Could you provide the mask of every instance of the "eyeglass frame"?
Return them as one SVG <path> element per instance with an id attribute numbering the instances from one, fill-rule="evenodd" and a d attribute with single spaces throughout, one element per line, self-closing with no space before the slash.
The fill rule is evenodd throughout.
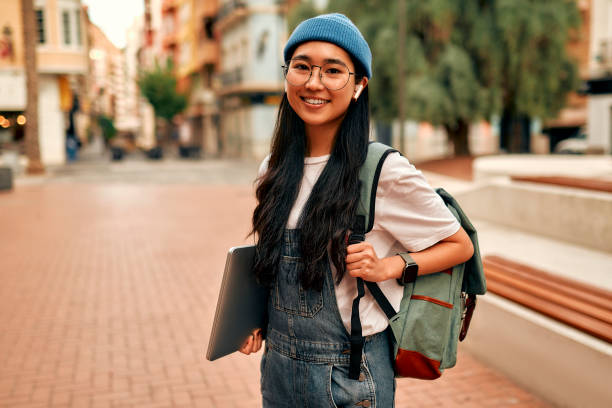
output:
<path id="1" fill-rule="evenodd" d="M 302 84 L 298 85 L 294 84 L 287 80 L 287 75 L 289 68 L 289 64 L 295 59 L 292 59 L 285 62 L 286 65 L 282 65 L 284 78 L 292 85 L 297 86 L 303 86 L 311 80 L 314 66 L 319 68 L 319 79 L 321 83 L 324 87 L 330 91 L 337 91 L 345 88 L 350 81 L 350 75 L 356 75 L 356 72 L 351 72 L 347 65 L 341 61 L 333 62 L 337 64 L 341 64 L 345 66 L 347 70 L 349 75 L 347 80 L 345 84 L 341 87 L 336 89 L 331 89 L 326 86 L 323 81 L 322 67 L 332 63 L 327 63 L 320 65 L 312 64 L 306 61 L 302 61 L 310 66 L 310 72 L 308 77 Z M 299 58 L 295 60 L 301 61 Z"/>

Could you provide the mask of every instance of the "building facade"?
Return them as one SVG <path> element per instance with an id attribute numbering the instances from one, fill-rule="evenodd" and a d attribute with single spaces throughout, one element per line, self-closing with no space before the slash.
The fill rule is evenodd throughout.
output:
<path id="1" fill-rule="evenodd" d="M 220 68 L 216 78 L 220 111 L 220 132 L 219 143 L 222 153 L 229 156 L 263 158 L 268 152 L 278 107 L 283 90 L 282 63 L 283 65 L 282 50 L 287 37 L 284 2 L 272 0 L 221 0 L 215 30 L 220 39 Z"/>
<path id="2" fill-rule="evenodd" d="M 213 79 L 219 67 L 219 40 L 214 31 L 214 25 L 219 9 L 219 4 L 217 0 L 209 0 L 204 2 L 195 0 L 182 0 L 177 7 L 179 29 L 176 34 L 178 46 L 176 70 L 179 91 L 185 93 L 188 99 L 188 109 L 181 115 L 177 125 L 179 129 L 179 152 L 186 154 L 190 152 L 200 152 L 207 156 L 216 156 L 219 152 L 219 134 L 217 130 L 219 119 L 216 94 L 213 88 Z"/>
<path id="3" fill-rule="evenodd" d="M 39 137 L 41 160 L 45 165 L 60 164 L 66 161 L 66 137 L 84 138 L 83 127 L 78 125 L 82 105 L 87 103 L 85 96 L 86 80 L 88 65 L 88 48 L 83 11 L 80 0 L 34 0 L 37 29 L 37 54 L 39 97 Z M 26 104 L 26 93 L 21 2 L 13 0 L 0 0 L 0 83 L 0 143 L 7 149 L 23 153 L 24 122 L 29 118 L 24 116 Z"/>
<path id="4" fill-rule="evenodd" d="M 144 15 L 136 17 L 126 33 L 126 46 L 123 52 L 124 57 L 126 116 L 135 137 L 134 141 L 136 146 L 145 150 L 149 150 L 157 144 L 156 135 L 155 117 L 153 108 L 141 94 L 138 84 L 138 77 L 141 71 L 152 69 L 156 62 L 160 62 L 164 53 L 162 21 L 162 0 L 145 0 L 145 11 Z"/>
<path id="5" fill-rule="evenodd" d="M 547 144 L 539 151 L 534 145 L 538 138 L 538 134 L 532 134 L 531 152 L 541 153 L 554 151 L 557 144 L 564 139 L 581 135 L 586 131 L 587 119 L 587 105 L 588 97 L 582 92 L 572 92 L 567 96 L 566 105 L 554 119 L 547 120 L 542 124 L 543 132 L 547 134 L 548 138 L 539 138 Z M 580 80 L 587 81 L 589 74 L 591 19 L 592 12 L 591 5 L 591 0 L 577 0 L 576 5 L 580 14 L 581 24 L 579 31 L 572 34 L 567 45 L 568 54 L 572 56 L 577 63 Z"/>
<path id="6" fill-rule="evenodd" d="M 160 34 L 162 46 L 159 56 L 161 61 L 171 60 L 175 67 L 177 66 L 179 50 L 178 35 L 179 28 L 178 19 L 178 9 L 182 0 L 162 0 L 161 4 L 161 30 Z"/>
<path id="7" fill-rule="evenodd" d="M 94 118 L 99 115 L 107 116 L 113 120 L 117 130 L 124 132 L 134 131 L 134 124 L 130 123 L 126 87 L 125 66 L 124 53 L 109 40 L 99 27 L 88 21 L 88 30 L 90 42 L 89 59 L 90 57 L 89 84 L 90 113 Z"/>

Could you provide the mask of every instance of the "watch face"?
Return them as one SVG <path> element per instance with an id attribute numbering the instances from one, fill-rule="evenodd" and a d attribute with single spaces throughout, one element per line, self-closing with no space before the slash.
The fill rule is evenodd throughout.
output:
<path id="1" fill-rule="evenodd" d="M 415 263 L 410 263 L 405 266 L 403 276 L 403 282 L 406 283 L 411 283 L 415 281 L 418 273 L 418 265 Z"/>

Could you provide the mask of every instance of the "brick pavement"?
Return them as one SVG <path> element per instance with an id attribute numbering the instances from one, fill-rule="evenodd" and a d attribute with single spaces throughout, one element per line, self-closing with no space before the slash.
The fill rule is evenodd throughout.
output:
<path id="1" fill-rule="evenodd" d="M 19 185 L 13 192 L 0 195 L 0 408 L 49 407 L 259 407 L 259 356 L 234 355 L 210 363 L 204 357 L 227 247 L 246 242 L 250 213 L 254 203 L 250 186 L 97 183 L 91 184 L 62 182 Z M 464 353 L 460 353 L 458 366 L 435 382 L 398 380 L 397 407 L 546 407 L 544 403 Z"/>

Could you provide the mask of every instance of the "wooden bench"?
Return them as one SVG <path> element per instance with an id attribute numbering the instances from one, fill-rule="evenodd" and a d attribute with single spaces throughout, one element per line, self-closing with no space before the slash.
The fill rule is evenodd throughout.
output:
<path id="1" fill-rule="evenodd" d="M 497 256 L 490 255 L 483 258 L 484 269 L 487 280 L 487 287 L 489 291 L 591 335 L 612 344 L 612 292 L 599 288 L 595 286 L 579 282 Z"/>
<path id="2" fill-rule="evenodd" d="M 548 184 L 560 186 L 571 187 L 595 191 L 612 192 L 612 181 L 597 179 L 592 179 L 573 177 L 551 176 L 513 176 L 510 178 L 514 181 L 533 182 L 533 183 Z"/>

